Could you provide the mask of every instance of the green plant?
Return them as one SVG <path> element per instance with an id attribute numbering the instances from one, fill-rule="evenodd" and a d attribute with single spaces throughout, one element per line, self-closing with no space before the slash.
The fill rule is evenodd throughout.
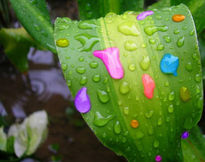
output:
<path id="1" fill-rule="evenodd" d="M 203 32 L 205 25 L 203 20 L 204 16 L 202 12 L 204 10 L 205 2 L 193 0 L 191 1 L 161 0 L 148 8 L 153 10 L 144 20 L 136 19 L 140 12 L 128 11 L 122 14 L 124 11 L 133 9 L 136 3 L 135 10 L 142 10 L 143 6 L 143 1 L 130 1 L 130 3 L 122 0 L 92 1 L 79 1 L 80 17 L 83 19 L 92 19 L 81 21 L 73 21 L 68 18 L 58 18 L 55 23 L 55 31 L 53 30 L 44 1 L 40 0 L 10 0 L 18 18 L 31 36 L 44 48 L 57 52 L 65 78 L 73 96 L 77 96 L 75 104 L 85 120 L 103 144 L 111 149 L 118 154 L 124 156 L 130 161 L 151 161 L 163 159 L 163 161 L 197 161 L 204 160 L 203 147 L 198 143 L 204 143 L 204 139 L 196 126 L 201 117 L 203 105 L 202 71 L 196 32 L 190 9 L 194 17 L 198 34 Z M 120 56 L 120 60 L 110 58 L 113 62 L 107 64 L 105 59 L 108 54 L 118 54 L 119 51 Z M 186 131 L 196 133 L 196 136 L 190 135 L 189 139 L 181 140 L 181 135 Z M 167 59 L 171 59 L 173 67 L 167 68 L 162 65 Z M 200 39 L 201 50 L 203 50 L 204 37 L 201 34 Z M 177 5 L 182 2 L 189 6 L 182 5 Z M 170 7 L 162 9 L 154 9 L 152 8 Z M 174 4 L 179 6 L 169 7 Z M 35 28 L 30 24 L 34 24 Z"/>

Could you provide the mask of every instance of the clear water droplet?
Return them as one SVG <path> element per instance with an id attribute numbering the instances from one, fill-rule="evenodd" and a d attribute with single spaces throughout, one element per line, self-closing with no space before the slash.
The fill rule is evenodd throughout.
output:
<path id="1" fill-rule="evenodd" d="M 136 66 L 135 64 L 134 64 L 130 64 L 128 67 L 129 70 L 133 72 L 134 70 L 135 72 Z"/>
<path id="2" fill-rule="evenodd" d="M 154 140 L 153 146 L 155 147 L 153 148 L 158 148 L 159 146 L 159 141 L 158 140 Z"/>
<path id="3" fill-rule="evenodd" d="M 134 21 L 126 21 L 122 23 L 118 26 L 118 31 L 122 33 L 123 34 L 127 35 L 138 36 L 139 34 L 139 32 Z"/>
<path id="4" fill-rule="evenodd" d="M 94 69 L 96 69 L 98 67 L 98 63 L 94 61 L 90 63 L 89 66 Z"/>
<path id="5" fill-rule="evenodd" d="M 134 41 L 130 40 L 127 40 L 124 45 L 124 48 L 129 51 L 133 51 L 137 49 L 137 45 Z"/>
<path id="6" fill-rule="evenodd" d="M 121 128 L 119 120 L 118 122 L 117 120 L 114 126 L 114 131 L 116 134 L 120 134 L 121 132 Z"/>
<path id="7" fill-rule="evenodd" d="M 124 114 L 127 115 L 129 114 L 129 107 L 124 107 L 123 110 Z"/>
<path id="8" fill-rule="evenodd" d="M 159 118 L 157 123 L 159 127 L 160 126 L 162 125 L 162 118 Z"/>
<path id="9" fill-rule="evenodd" d="M 167 35 L 166 35 L 162 38 L 164 38 L 166 43 L 170 43 L 171 41 L 171 37 Z"/>
<path id="10" fill-rule="evenodd" d="M 202 78 L 200 74 L 196 74 L 195 76 L 195 80 L 197 83 L 201 82 Z"/>
<path id="11" fill-rule="evenodd" d="M 70 86 L 71 88 L 72 83 L 71 80 L 67 80 L 67 82 L 66 82 L 69 88 Z"/>
<path id="12" fill-rule="evenodd" d="M 157 50 L 160 51 L 164 50 L 164 45 L 162 44 L 158 44 L 157 46 Z"/>
<path id="13" fill-rule="evenodd" d="M 63 63 L 61 66 L 63 71 L 66 71 L 68 67 L 67 64 Z"/>
<path id="14" fill-rule="evenodd" d="M 144 28 L 145 33 L 150 36 L 154 34 L 155 32 L 159 31 L 166 32 L 168 30 L 168 26 L 148 26 Z"/>
<path id="15" fill-rule="evenodd" d="M 80 84 L 83 85 L 85 85 L 87 82 L 87 77 L 86 76 L 82 76 L 80 80 Z"/>
<path id="16" fill-rule="evenodd" d="M 92 79 L 94 82 L 98 82 L 102 79 L 101 78 L 99 74 L 95 74 Z"/>
<path id="17" fill-rule="evenodd" d="M 106 117 L 101 114 L 100 112 L 96 112 L 94 116 L 94 119 L 93 124 L 99 127 L 102 127 L 106 125 L 106 123 L 107 125 L 109 121 L 113 119 L 113 116 L 111 115 L 106 116 Z"/>
<path id="18" fill-rule="evenodd" d="M 188 62 L 185 67 L 187 71 L 191 72 L 193 68 L 192 65 L 192 63 L 190 62 Z"/>
<path id="19" fill-rule="evenodd" d="M 124 81 L 120 83 L 120 85 L 119 89 L 121 94 L 127 94 L 130 90 L 130 88 L 128 82 Z"/>
<path id="20" fill-rule="evenodd" d="M 143 70 L 147 70 L 150 66 L 150 57 L 148 56 L 143 56 L 143 58 L 141 62 L 140 61 L 140 66 Z"/>
<path id="21" fill-rule="evenodd" d="M 174 106 L 173 105 L 169 105 L 168 107 L 168 111 L 169 113 L 173 113 L 174 109 Z"/>
<path id="22" fill-rule="evenodd" d="M 179 29 L 175 29 L 173 33 L 175 34 L 179 34 L 180 33 Z"/>
<path id="23" fill-rule="evenodd" d="M 100 102 L 105 103 L 107 103 L 108 102 L 110 98 L 107 92 L 103 90 L 98 89 L 97 92 L 98 97 L 100 101 Z"/>
<path id="24" fill-rule="evenodd" d="M 155 44 L 157 42 L 152 38 L 150 38 L 149 41 L 150 44 Z"/>
<path id="25" fill-rule="evenodd" d="M 168 97 L 169 101 L 173 101 L 175 98 L 175 92 L 173 91 L 171 92 L 170 92 Z"/>
<path id="26" fill-rule="evenodd" d="M 145 117 L 148 119 L 150 119 L 152 116 L 154 112 L 153 110 L 148 111 L 150 112 L 145 113 Z"/>
<path id="27" fill-rule="evenodd" d="M 80 74 L 84 74 L 86 70 L 84 67 L 80 66 L 76 68 L 76 71 Z"/>
<path id="28" fill-rule="evenodd" d="M 178 47 L 182 47 L 184 45 L 184 41 L 185 39 L 183 35 L 182 37 L 180 37 L 177 41 L 177 45 Z"/>

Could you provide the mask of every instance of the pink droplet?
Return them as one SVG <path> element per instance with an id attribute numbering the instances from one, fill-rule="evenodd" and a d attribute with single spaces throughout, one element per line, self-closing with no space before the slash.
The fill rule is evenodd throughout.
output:
<path id="1" fill-rule="evenodd" d="M 155 83 L 153 79 L 148 74 L 144 74 L 142 77 L 142 80 L 144 88 L 144 92 L 145 96 L 149 99 L 153 98 L 154 89 L 155 87 Z"/>
<path id="2" fill-rule="evenodd" d="M 155 13 L 152 11 L 145 11 L 141 13 L 137 16 L 137 20 L 142 20 L 146 18 L 146 17 L 151 15 Z"/>
<path id="3" fill-rule="evenodd" d="M 114 47 L 110 48 L 108 48 L 104 50 L 97 50 L 93 52 L 94 56 L 95 56 L 101 59 L 106 67 L 106 68 L 110 75 L 113 79 L 122 79 L 124 76 L 124 71 L 120 61 L 119 50 L 118 48 Z"/>
<path id="4" fill-rule="evenodd" d="M 155 161 L 157 162 L 161 162 L 162 161 L 162 157 L 159 155 L 158 154 L 155 158 Z"/>
<path id="5" fill-rule="evenodd" d="M 77 92 L 74 102 L 76 109 L 81 113 L 86 113 L 90 111 L 91 107 L 90 99 L 88 95 L 87 94 L 87 89 L 88 88 L 84 87 L 82 88 Z"/>

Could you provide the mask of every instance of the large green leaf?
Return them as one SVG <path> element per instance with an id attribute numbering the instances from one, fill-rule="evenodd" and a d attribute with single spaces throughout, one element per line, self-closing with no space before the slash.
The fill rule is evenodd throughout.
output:
<path id="1" fill-rule="evenodd" d="M 128 10 L 133 10 L 138 11 L 143 9 L 144 5 L 144 0 L 105 0 L 78 0 L 78 7 L 81 21 L 82 20 L 97 18 L 105 16 L 108 12 L 113 12 L 117 14 L 120 14 Z"/>
<path id="2" fill-rule="evenodd" d="M 87 113 L 83 113 L 82 116 L 99 139 L 103 144 L 118 154 L 125 157 L 130 161 L 154 161 L 156 155 L 161 155 L 164 161 L 182 161 L 181 140 L 181 135 L 185 130 L 189 130 L 196 125 L 201 116 L 203 100 L 202 93 L 202 75 L 201 64 L 194 23 L 190 12 L 185 5 L 180 5 L 175 7 L 167 8 L 160 10 L 154 10 L 154 14 L 141 21 L 135 19 L 139 13 L 131 12 L 127 12 L 122 15 L 108 14 L 105 18 L 101 18 L 96 20 L 76 21 L 72 21 L 67 18 L 58 18 L 55 23 L 55 38 L 57 50 L 61 65 L 65 78 L 73 96 L 77 94 L 82 87 L 87 87 L 87 94 L 89 95 L 91 103 L 91 110 Z M 111 47 L 119 48 L 120 54 L 120 58 L 124 71 L 124 77 L 121 79 L 112 79 L 102 61 L 93 55 L 94 50 L 104 50 Z M 179 58 L 179 65 L 176 76 L 165 74 L 160 70 L 160 61 L 167 52 Z M 148 99 L 144 94 L 142 79 L 143 74 L 149 74 L 154 80 L 156 87 L 154 91 L 154 98 Z M 180 22 L 174 22 L 171 17 L 176 14 L 181 14 L 185 16 L 185 20 Z M 140 125 L 136 128 L 131 127 L 131 121 L 137 120 Z"/>
<path id="3" fill-rule="evenodd" d="M 53 26 L 51 23 L 50 17 L 47 9 L 45 0 L 10 0 L 10 1 L 15 12 L 17 16 L 19 21 L 21 22 L 24 27 L 33 38 L 45 48 L 48 49 L 53 52 L 56 53 L 55 44 L 54 46 L 53 30 Z"/>

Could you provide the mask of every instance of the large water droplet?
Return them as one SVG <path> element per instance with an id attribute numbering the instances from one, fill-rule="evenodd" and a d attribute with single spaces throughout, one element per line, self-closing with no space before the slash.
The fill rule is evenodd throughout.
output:
<path id="1" fill-rule="evenodd" d="M 133 72 L 134 70 L 135 72 L 136 66 L 135 64 L 134 64 L 130 64 L 128 67 L 129 70 Z"/>
<path id="2" fill-rule="evenodd" d="M 150 64 L 150 60 L 149 56 L 143 56 L 143 58 L 141 62 L 140 61 L 140 66 L 143 70 L 147 70 L 149 68 Z"/>
<path id="3" fill-rule="evenodd" d="M 168 26 L 148 26 L 144 28 L 145 33 L 150 36 L 154 34 L 155 32 L 159 31 L 166 32 L 168 30 Z"/>
<path id="4" fill-rule="evenodd" d="M 134 21 L 128 21 L 121 23 L 118 27 L 118 31 L 122 33 L 123 34 L 127 35 L 138 36 L 139 34 L 139 32 Z"/>
<path id="5" fill-rule="evenodd" d="M 131 40 L 127 40 L 125 43 L 124 48 L 129 51 L 133 51 L 137 49 L 137 46 L 135 42 Z"/>
<path id="6" fill-rule="evenodd" d="M 101 78 L 99 74 L 95 74 L 92 79 L 94 82 L 98 82 L 102 79 Z"/>
<path id="7" fill-rule="evenodd" d="M 130 88 L 128 82 L 124 81 L 120 83 L 120 85 L 119 89 L 121 94 L 127 94 L 130 90 Z"/>
<path id="8" fill-rule="evenodd" d="M 118 121 L 117 120 L 114 126 L 114 131 L 116 134 L 120 134 L 121 130 L 120 122 Z"/>
<path id="9" fill-rule="evenodd" d="M 182 100 L 182 101 L 186 102 L 187 101 L 191 98 L 190 93 L 187 87 L 181 87 L 180 90 L 180 96 Z"/>
<path id="10" fill-rule="evenodd" d="M 175 92 L 173 91 L 171 92 L 170 92 L 168 97 L 169 101 L 173 101 L 175 98 Z"/>
<path id="11" fill-rule="evenodd" d="M 103 103 L 107 103 L 109 100 L 110 99 L 108 93 L 106 91 L 98 89 L 97 92 L 98 97 L 101 102 Z"/>
<path id="12" fill-rule="evenodd" d="M 177 41 L 177 45 L 178 47 L 182 47 L 184 45 L 184 41 L 185 39 L 183 35 L 182 37 L 180 37 Z"/>
<path id="13" fill-rule="evenodd" d="M 97 127 L 102 127 L 106 125 L 112 118 L 113 120 L 113 116 L 111 115 L 106 116 L 106 117 L 101 114 L 100 112 L 96 112 L 94 116 L 94 122 L 93 120 L 94 125 L 99 126 Z"/>
<path id="14" fill-rule="evenodd" d="M 93 61 L 93 62 L 90 63 L 89 66 L 94 69 L 96 69 L 98 67 L 98 63 Z"/>
<path id="15" fill-rule="evenodd" d="M 152 99 L 154 95 L 155 83 L 153 79 L 148 74 L 144 74 L 142 77 L 142 80 L 144 88 L 144 94 L 148 99 Z"/>
<path id="16" fill-rule="evenodd" d="M 84 67 L 80 66 L 76 68 L 76 71 L 80 74 L 84 74 L 86 70 Z"/>
<path id="17" fill-rule="evenodd" d="M 169 105 L 168 107 L 168 111 L 169 113 L 173 113 L 174 109 L 173 105 Z"/>
<path id="18" fill-rule="evenodd" d="M 60 38 L 62 39 L 58 39 L 56 42 L 56 44 L 58 47 L 62 47 L 63 48 L 69 46 L 69 41 L 65 38 Z"/>
<path id="19" fill-rule="evenodd" d="M 86 76 L 82 76 L 80 82 L 81 85 L 85 85 L 87 82 L 87 77 Z"/>

